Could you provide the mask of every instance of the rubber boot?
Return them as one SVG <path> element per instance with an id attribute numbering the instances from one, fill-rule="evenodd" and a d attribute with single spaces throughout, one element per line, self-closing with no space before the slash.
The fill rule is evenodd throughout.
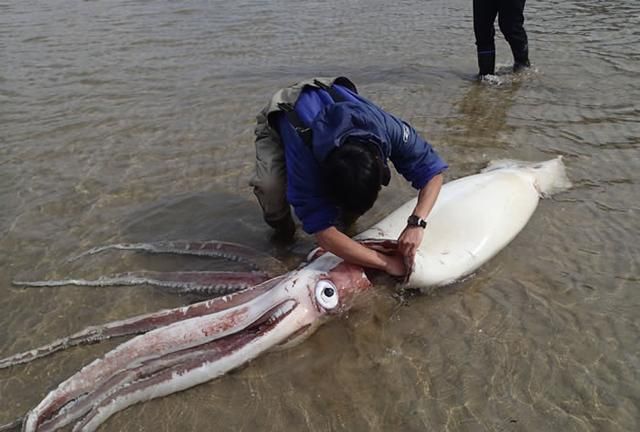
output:
<path id="1" fill-rule="evenodd" d="M 495 72 L 495 51 L 486 52 L 478 52 L 478 60 L 479 72 L 478 77 L 480 78 L 486 75 L 493 75 Z"/>
<path id="2" fill-rule="evenodd" d="M 292 241 L 294 237 L 296 230 L 296 226 L 294 222 L 290 213 L 283 218 L 279 220 L 271 221 L 266 222 L 275 230 L 274 232 L 273 239 L 277 241 L 287 243 Z"/>
<path id="3" fill-rule="evenodd" d="M 528 54 L 528 48 L 525 44 L 525 48 L 519 52 L 513 52 L 514 59 L 513 72 L 516 73 L 520 72 L 525 69 L 531 67 Z"/>

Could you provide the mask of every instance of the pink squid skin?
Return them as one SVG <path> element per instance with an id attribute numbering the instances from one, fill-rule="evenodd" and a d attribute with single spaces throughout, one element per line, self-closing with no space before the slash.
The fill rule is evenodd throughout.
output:
<path id="1" fill-rule="evenodd" d="M 338 289 L 340 300 L 340 307 L 327 313 L 334 315 L 343 313 L 352 307 L 358 295 L 368 290 L 373 286 L 362 267 L 344 262 L 343 261 L 328 273 L 328 277 Z"/>
<path id="2" fill-rule="evenodd" d="M 124 343 L 101 358 L 90 363 L 73 376 L 59 385 L 57 389 L 49 393 L 39 406 L 32 410 L 27 419 L 25 430 L 37 430 L 44 419 L 55 415 L 63 406 L 84 393 L 91 392 L 91 386 L 98 386 L 114 374 L 124 370 L 146 358 L 159 358 L 185 346 L 194 345 L 220 334 L 228 333 L 238 326 L 249 312 L 249 306 L 254 299 L 267 293 L 281 281 L 283 277 L 278 277 L 254 287 L 231 295 L 213 299 L 193 306 L 206 305 L 206 308 L 202 307 L 184 314 L 190 307 L 175 308 L 176 315 L 184 315 L 182 320 L 176 319 L 167 325 L 148 332 Z M 181 333 L 170 333 L 170 329 L 186 328 L 189 322 L 197 319 L 201 322 L 200 326 Z"/>
<path id="3" fill-rule="evenodd" d="M 320 251 L 305 266 L 244 291 L 217 299 L 215 305 L 199 316 L 192 316 L 133 338 L 89 365 L 62 383 L 28 414 L 24 423 L 24 431 L 54 430 L 69 424 L 75 424 L 74 430 L 94 430 L 111 415 L 135 403 L 183 390 L 218 377 L 242 365 L 273 348 L 285 346 L 302 341 L 329 318 L 342 314 L 351 308 L 359 296 L 373 287 L 362 267 L 347 263 L 332 254 Z M 326 283 L 331 288 L 329 298 L 336 302 L 328 305 L 319 301 L 320 292 L 324 292 L 321 283 Z"/>
<path id="4" fill-rule="evenodd" d="M 139 361 L 138 359 L 171 352 L 171 345 L 175 343 L 187 343 L 191 340 L 226 332 L 237 326 L 247 312 L 246 308 L 232 310 L 223 318 L 214 322 L 206 322 L 197 331 L 201 334 L 181 335 L 179 342 L 168 339 L 160 332 L 156 331 L 146 334 L 145 344 L 127 343 L 127 348 L 111 358 L 109 353 L 99 361 L 94 362 L 84 368 L 78 373 L 80 386 L 75 385 L 75 381 L 70 380 L 64 381 L 68 388 L 64 389 L 62 383 L 59 387 L 59 396 L 54 398 L 45 410 L 39 414 L 39 418 L 45 418 L 54 413 L 76 396 L 80 395 L 88 383 L 94 383 L 98 384 L 106 380 L 112 374 L 127 367 L 130 363 Z"/>
<path id="5" fill-rule="evenodd" d="M 314 331 L 329 319 L 344 314 L 352 308 L 362 294 L 370 290 L 373 286 L 367 275 L 364 268 L 360 266 L 344 262 L 333 255 L 319 249 L 310 254 L 310 260 L 320 263 L 320 267 L 329 267 L 327 271 L 314 280 L 312 285 L 302 286 L 305 282 L 302 278 L 293 277 L 291 285 L 287 290 L 293 297 L 298 299 L 297 309 L 303 311 L 297 321 L 297 330 L 293 331 L 287 338 L 278 344 L 279 347 L 289 348 L 302 342 L 312 335 Z M 326 280 L 331 283 L 337 291 L 337 295 L 340 300 L 335 308 L 327 309 L 321 306 L 315 296 L 314 285 Z"/>

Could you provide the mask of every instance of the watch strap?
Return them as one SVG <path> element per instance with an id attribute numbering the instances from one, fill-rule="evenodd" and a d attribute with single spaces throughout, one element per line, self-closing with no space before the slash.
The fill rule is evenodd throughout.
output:
<path id="1" fill-rule="evenodd" d="M 426 228 L 427 224 L 426 220 L 423 219 L 416 215 L 411 215 L 407 220 L 407 225 L 409 226 L 413 226 L 420 227 L 424 229 Z"/>

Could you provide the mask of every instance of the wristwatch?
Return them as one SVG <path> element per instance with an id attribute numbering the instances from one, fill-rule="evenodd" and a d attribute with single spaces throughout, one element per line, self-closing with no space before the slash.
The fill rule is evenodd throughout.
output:
<path id="1" fill-rule="evenodd" d="M 427 222 L 423 219 L 416 215 L 412 215 L 408 217 L 407 221 L 407 225 L 409 226 L 413 226 L 420 227 L 424 229 L 426 228 L 427 224 Z"/>

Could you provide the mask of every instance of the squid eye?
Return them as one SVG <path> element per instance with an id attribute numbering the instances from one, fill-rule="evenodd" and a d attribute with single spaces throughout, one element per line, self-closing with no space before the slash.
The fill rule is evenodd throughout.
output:
<path id="1" fill-rule="evenodd" d="M 334 284 L 327 280 L 320 280 L 317 284 L 315 290 L 316 299 L 319 305 L 323 308 L 329 310 L 334 309 L 338 304 L 338 292 Z"/>

